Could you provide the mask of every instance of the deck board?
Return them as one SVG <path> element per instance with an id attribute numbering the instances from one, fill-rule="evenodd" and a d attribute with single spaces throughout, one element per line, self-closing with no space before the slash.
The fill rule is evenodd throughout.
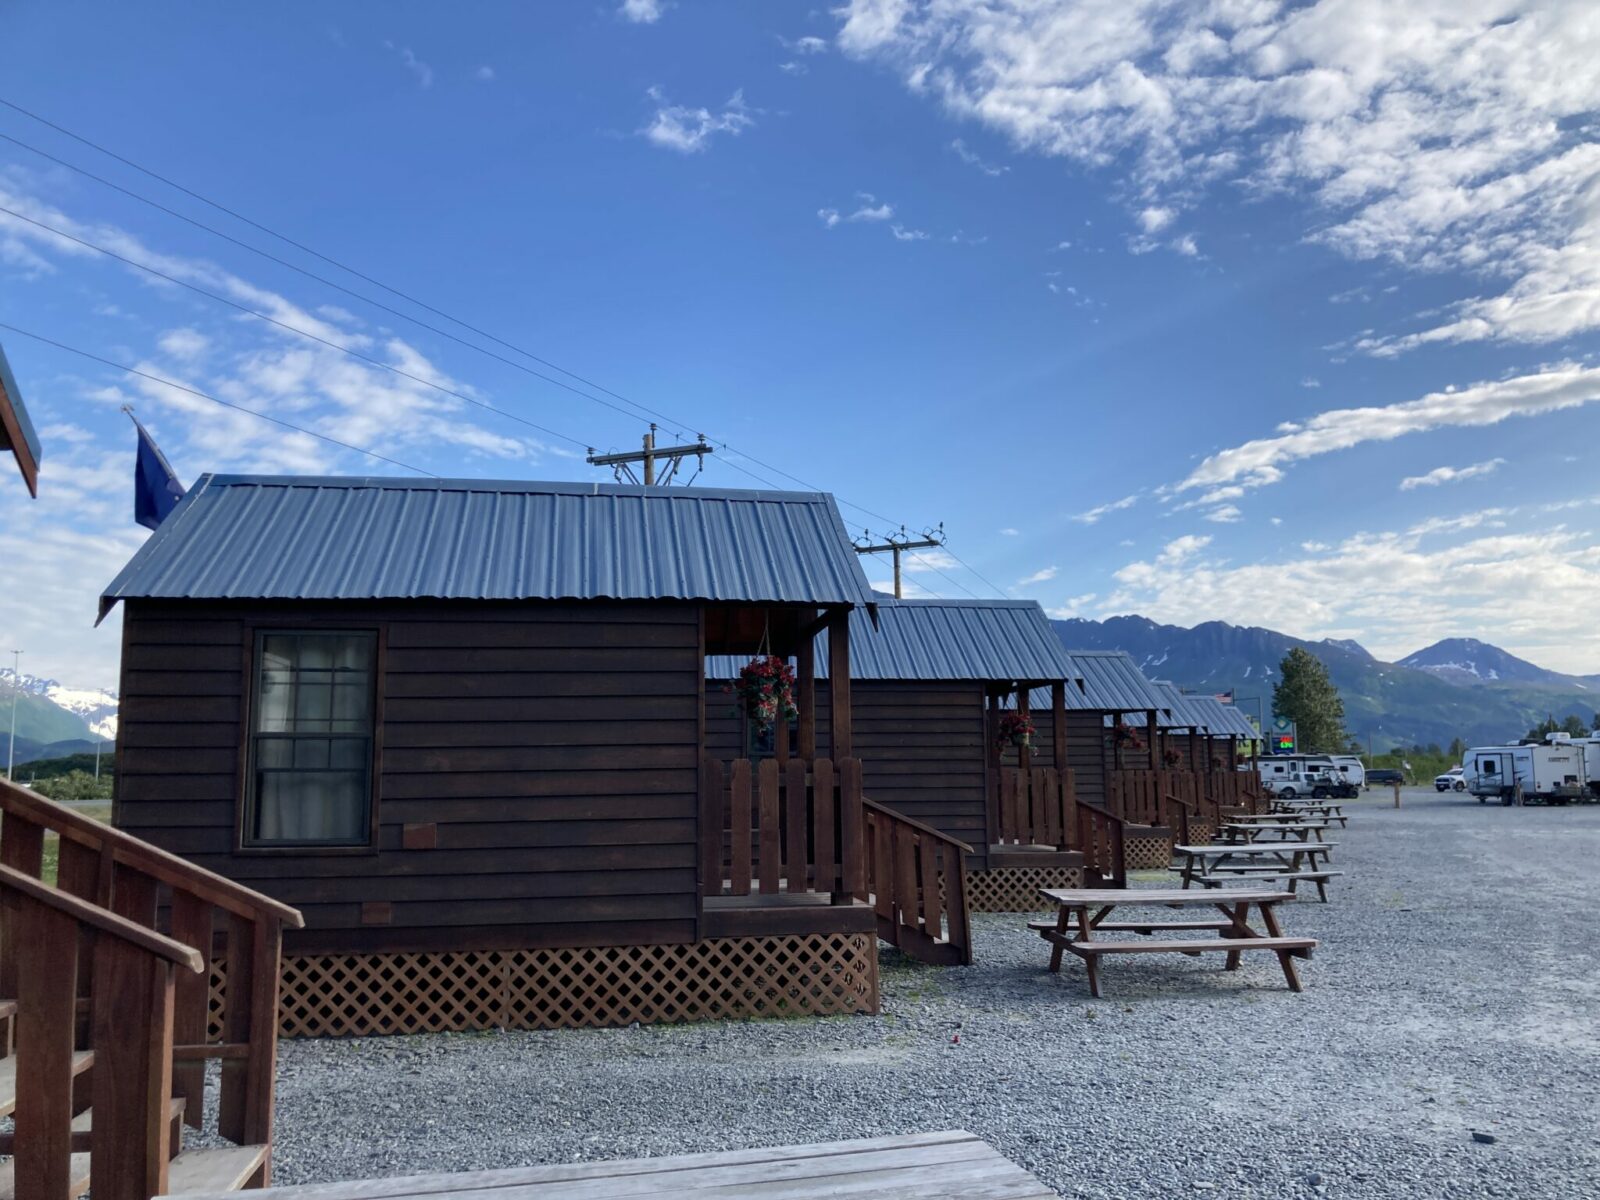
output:
<path id="1" fill-rule="evenodd" d="M 979 1139 L 961 1130 L 937 1133 L 718 1153 L 427 1175 L 270 1189 L 256 1194 L 274 1200 L 597 1200 L 601 1197 L 651 1197 L 657 1200 L 708 1200 L 749 1196 L 761 1200 L 818 1200 L 825 1197 L 858 1200 L 1055 1200 L 1056 1194 Z"/>

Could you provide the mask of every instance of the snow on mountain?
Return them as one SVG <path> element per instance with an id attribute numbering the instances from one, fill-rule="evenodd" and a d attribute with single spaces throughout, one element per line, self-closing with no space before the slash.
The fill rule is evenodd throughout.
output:
<path id="1" fill-rule="evenodd" d="M 70 687 L 52 679 L 36 676 L 23 672 L 20 676 L 22 694 L 42 697 L 60 708 L 81 718 L 94 736 L 112 740 L 116 738 L 118 701 L 116 694 L 100 689 L 87 689 Z M 0 678 L 9 684 L 13 674 L 10 670 L 0 669 Z"/>

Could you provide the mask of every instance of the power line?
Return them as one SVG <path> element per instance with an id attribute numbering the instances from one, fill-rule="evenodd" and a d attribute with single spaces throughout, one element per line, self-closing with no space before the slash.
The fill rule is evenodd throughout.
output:
<path id="1" fill-rule="evenodd" d="M 983 599 L 973 591 L 948 574 L 935 564 L 914 552 L 910 552 L 910 557 L 921 563 L 930 570 L 939 575 L 972 599 Z"/>
<path id="2" fill-rule="evenodd" d="M 29 110 L 1 96 L 0 104 L 243 223 L 368 283 L 493 342 L 563 374 L 591 388 L 661 420 L 679 432 L 694 427 L 693 423 L 684 422 L 627 397 L 449 313 L 281 233 L 170 178 Z M 825 491 L 784 469 L 761 459 L 720 438 L 712 441 L 723 450 L 737 455 L 810 491 Z M 894 527 L 904 523 L 835 494 L 840 503 Z M 558 381 L 549 381 L 572 392 L 618 411 L 613 405 Z M 341 288 L 347 294 L 357 294 Z M 395 311 L 380 304 L 387 311 Z M 480 352 L 491 353 L 479 347 Z M 747 471 L 754 478 L 761 478 Z M 246 245 L 231 238 L 237 244 Z"/>
<path id="3" fill-rule="evenodd" d="M 582 441 L 521 417 L 464 393 L 387 363 L 255 310 L 219 294 L 62 230 L 0 204 L 0 211 L 59 237 L 214 301 L 289 332 L 345 354 L 367 364 L 392 373 L 524 425 L 546 435 L 586 449 L 588 445 Z"/>
<path id="4" fill-rule="evenodd" d="M 5 322 L 0 322 L 0 328 L 134 376 L 184 392 L 219 405 L 285 428 L 431 478 L 440 477 L 424 469 L 380 453 L 220 398 L 192 387 L 101 356 Z"/>
<path id="5" fill-rule="evenodd" d="M 982 574 L 952 551 L 946 545 L 945 548 L 952 558 L 966 570 L 1003 597 L 1005 590 Z"/>
<path id="6" fill-rule="evenodd" d="M 656 417 L 680 433 L 693 426 L 626 396 L 327 255 L 10 100 L 0 96 L 1 105 L 263 233 L 386 292 L 649 416 Z M 293 263 L 2 132 L 1 138 L 202 230 L 354 298 L 631 419 L 642 418 L 588 392 L 533 369 Z M 50 232 L 72 240 L 298 334 L 511 419 L 553 437 L 587 448 L 584 442 L 465 395 L 277 321 L 201 289 L 59 231 Z M 724 440 L 712 438 L 714 445 L 812 492 L 825 490 Z M 839 503 L 893 527 L 903 523 L 834 492 Z M 770 480 L 723 457 L 725 464 L 770 487 L 778 487 Z M 960 565 L 997 592 L 1004 591 L 952 553 Z M 11 214 L 43 228 L 51 228 L 15 212 Z"/>

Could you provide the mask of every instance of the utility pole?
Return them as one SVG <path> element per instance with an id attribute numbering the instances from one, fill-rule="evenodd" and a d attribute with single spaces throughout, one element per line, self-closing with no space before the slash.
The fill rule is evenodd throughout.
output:
<path id="1" fill-rule="evenodd" d="M 13 674 L 13 691 L 8 758 L 6 777 L 8 782 L 13 780 L 16 730 L 18 703 L 21 689 L 20 678 L 20 656 L 22 650 L 13 650 L 14 661 Z"/>
<path id="2" fill-rule="evenodd" d="M 855 544 L 855 551 L 861 555 L 888 553 L 892 554 L 894 595 L 898 599 L 903 598 L 902 568 L 902 553 L 927 548 L 940 548 L 946 543 L 942 522 L 937 529 L 926 529 L 920 538 L 912 539 L 902 525 L 899 535 L 890 535 L 881 543 L 871 543 L 869 531 L 864 531 L 862 539 Z"/>
<path id="3" fill-rule="evenodd" d="M 643 486 L 665 486 L 672 482 L 684 458 L 693 455 L 697 460 L 696 477 L 703 466 L 704 456 L 714 453 L 714 448 L 707 443 L 703 434 L 697 436 L 697 443 L 657 448 L 655 441 L 657 426 L 652 423 L 644 437 L 641 451 L 599 454 L 590 446 L 586 461 L 591 465 L 612 467 L 615 478 L 620 482 L 641 483 L 640 479 L 634 474 L 633 464 L 642 464 Z M 664 474 L 658 474 L 658 460 L 667 464 Z"/>

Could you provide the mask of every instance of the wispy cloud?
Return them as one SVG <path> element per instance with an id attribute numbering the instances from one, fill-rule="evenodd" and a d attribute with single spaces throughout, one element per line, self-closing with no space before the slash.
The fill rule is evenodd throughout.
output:
<path id="1" fill-rule="evenodd" d="M 497 77 L 497 73 L 494 67 L 486 64 L 478 66 L 473 73 L 474 78 L 483 82 L 493 82 Z"/>
<path id="2" fill-rule="evenodd" d="M 647 24 L 658 22 L 668 5 L 664 0 L 623 0 L 617 11 L 619 16 L 630 23 Z"/>
<path id="3" fill-rule="evenodd" d="M 399 46 L 391 40 L 385 40 L 382 45 L 397 56 L 403 65 L 416 79 L 421 88 L 431 88 L 434 78 L 433 69 L 426 63 L 420 60 L 410 47 Z"/>
<path id="4" fill-rule="evenodd" d="M 1493 459 L 1461 467 L 1441 466 L 1421 475 L 1407 477 L 1401 480 L 1399 487 L 1401 491 L 1413 490 L 1420 487 L 1429 487 L 1483 476 L 1493 473 L 1506 461 L 1498 457 Z"/>
<path id="5" fill-rule="evenodd" d="M 1023 578 L 1018 580 L 1015 587 L 1019 589 L 1027 587 L 1052 580 L 1058 575 L 1058 566 L 1052 565 L 1037 570 Z"/>
<path id="6" fill-rule="evenodd" d="M 720 134 L 737 136 L 756 123 L 741 90 L 735 92 L 717 113 L 703 107 L 690 107 L 668 103 L 660 87 L 651 87 L 646 95 L 657 104 L 653 119 L 638 132 L 653 144 L 685 154 L 705 151 L 713 138 Z"/>
<path id="7" fill-rule="evenodd" d="M 1432 393 L 1416 400 L 1387 405 L 1330 410 L 1296 423 L 1287 423 L 1278 436 L 1255 439 L 1211 455 L 1173 490 L 1180 491 L 1228 484 L 1255 488 L 1280 481 L 1284 466 L 1306 458 L 1440 428 L 1490 426 L 1512 417 L 1538 415 L 1575 408 L 1600 399 L 1600 369 L 1566 362 L 1541 371 Z"/>
<path id="8" fill-rule="evenodd" d="M 891 226 L 891 231 L 894 238 L 900 241 L 920 241 L 927 240 L 929 236 L 924 230 L 906 228 L 897 223 Z"/>
<path id="9" fill-rule="evenodd" d="M 950 147 L 962 161 L 991 177 L 998 177 L 1011 171 L 1009 166 L 988 162 L 969 148 L 963 139 L 958 137 L 950 143 Z"/>
<path id="10" fill-rule="evenodd" d="M 1134 493 L 1115 501 L 1105 503 L 1071 517 L 1072 520 L 1088 525 L 1094 524 L 1110 513 L 1127 509 L 1136 504 L 1139 498 L 1139 493 Z"/>

